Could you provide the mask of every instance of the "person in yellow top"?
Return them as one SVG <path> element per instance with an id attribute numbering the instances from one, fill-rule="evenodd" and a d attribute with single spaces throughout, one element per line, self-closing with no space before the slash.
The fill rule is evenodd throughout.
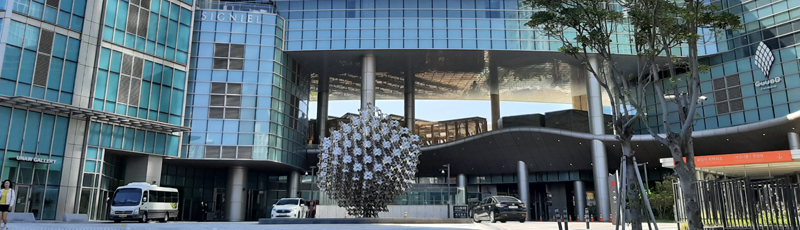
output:
<path id="1" fill-rule="evenodd" d="M 2 182 L 2 190 L 0 190 L 0 215 L 3 224 L 0 228 L 4 229 L 7 228 L 8 222 L 8 218 L 9 212 L 11 212 L 15 203 L 16 199 L 16 195 L 14 190 L 12 189 L 13 185 L 10 180 L 6 180 Z"/>

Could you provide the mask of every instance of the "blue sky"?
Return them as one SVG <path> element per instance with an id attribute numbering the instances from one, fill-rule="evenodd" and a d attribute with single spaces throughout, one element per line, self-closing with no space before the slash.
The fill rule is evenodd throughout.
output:
<path id="1" fill-rule="evenodd" d="M 491 118 L 490 101 L 464 100 L 416 100 L 416 118 L 431 121 L 438 121 L 477 116 L 489 119 Z M 527 102 L 501 102 L 500 106 L 501 112 L 501 116 L 508 116 L 538 113 L 544 113 L 552 111 L 563 110 L 572 108 L 572 104 L 541 103 Z M 329 110 L 329 116 L 340 116 L 348 112 L 356 113 L 360 105 L 360 101 L 356 100 L 336 100 L 330 101 Z M 376 105 L 385 113 L 404 115 L 404 105 L 402 100 L 377 100 Z M 316 119 L 316 102 L 312 101 L 309 106 L 309 115 L 311 119 Z"/>

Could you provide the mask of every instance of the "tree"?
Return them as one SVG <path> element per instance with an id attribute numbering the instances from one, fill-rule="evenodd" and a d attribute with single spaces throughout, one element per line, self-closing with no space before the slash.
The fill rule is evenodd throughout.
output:
<path id="1" fill-rule="evenodd" d="M 679 179 L 690 229 L 703 229 L 697 192 L 692 134 L 694 126 L 694 120 L 698 115 L 696 111 L 699 103 L 703 101 L 701 94 L 699 73 L 709 68 L 699 65 L 698 42 L 702 35 L 697 32 L 706 27 L 714 32 L 727 29 L 737 29 L 741 27 L 738 16 L 725 12 L 720 12 L 718 8 L 712 5 L 706 5 L 703 0 L 687 0 L 683 1 L 667 0 L 629 0 L 625 5 L 631 15 L 631 23 L 634 27 L 637 50 L 645 65 L 649 67 L 649 76 L 652 80 L 657 100 L 662 112 L 660 123 L 666 134 L 660 134 L 647 125 L 648 131 L 656 141 L 668 146 L 675 164 L 675 171 Z M 670 103 L 677 107 L 677 113 L 679 120 L 679 129 L 672 128 L 668 120 Z M 680 48 L 681 44 L 688 46 L 688 53 L 685 57 L 677 58 L 673 52 L 674 48 Z M 670 58 L 666 66 L 658 63 L 657 56 L 665 56 Z M 638 111 L 646 111 L 649 109 L 639 104 L 633 104 Z M 644 124 L 648 124 L 647 116 L 640 116 Z M 687 87 L 680 87 L 679 82 L 685 83 Z M 666 91 L 663 85 L 671 85 Z M 679 70 L 686 74 L 678 74 Z"/>
<path id="2" fill-rule="evenodd" d="M 666 177 L 663 181 L 659 182 L 655 182 L 655 186 L 651 187 L 649 193 L 649 201 L 651 202 L 655 216 L 660 220 L 670 219 L 674 217 L 673 208 L 674 201 L 673 186 L 673 182 L 678 178 L 670 177 Z"/>
<path id="3" fill-rule="evenodd" d="M 633 126 L 638 120 L 640 115 L 632 109 L 634 105 L 642 105 L 646 88 L 653 79 L 646 76 L 647 69 L 642 67 L 636 68 L 636 74 L 626 73 L 622 67 L 631 63 L 620 63 L 621 56 L 614 45 L 617 33 L 630 32 L 631 27 L 620 4 L 602 0 L 526 0 L 525 4 L 535 9 L 541 10 L 532 15 L 531 19 L 525 26 L 539 29 L 547 36 L 563 43 L 560 51 L 580 61 L 590 73 L 595 76 L 600 86 L 611 97 L 612 123 L 615 137 L 620 144 L 625 160 L 626 173 L 624 186 L 628 200 L 625 204 L 629 204 L 633 210 L 642 208 L 640 182 L 636 175 L 636 166 L 633 161 L 635 153 L 631 147 L 631 139 L 634 135 Z M 624 218 L 631 221 L 634 230 L 642 229 L 641 220 L 638 211 L 633 211 Z"/>

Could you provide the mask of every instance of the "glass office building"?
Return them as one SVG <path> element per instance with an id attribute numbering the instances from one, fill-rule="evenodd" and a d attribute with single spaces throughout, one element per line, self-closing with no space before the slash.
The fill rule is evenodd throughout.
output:
<path id="1" fill-rule="evenodd" d="M 208 203 L 217 220 L 254 220 L 268 216 L 273 202 L 283 197 L 321 198 L 312 183 L 316 156 L 316 143 L 328 129 L 326 119 L 309 120 L 309 102 L 317 101 L 317 118 L 326 118 L 330 100 L 360 100 L 372 104 L 376 98 L 405 100 L 403 122 L 414 129 L 414 101 L 421 99 L 456 99 L 491 100 L 491 112 L 486 131 L 449 140 L 446 144 L 426 143 L 419 168 L 418 188 L 399 198 L 397 204 L 444 205 L 451 195 L 459 204 L 488 195 L 527 195 L 533 216 L 550 219 L 552 205 L 568 205 L 570 197 L 576 199 L 569 212 L 592 206 L 592 214 L 607 217 L 606 173 L 615 170 L 619 150 L 602 126 L 602 102 L 608 102 L 579 63 L 557 51 L 563 44 L 524 24 L 535 11 L 519 0 L 250 0 L 246 1 L 188 0 L 0 0 L 0 101 L 0 178 L 14 181 L 22 200 L 14 211 L 33 213 L 37 219 L 54 220 L 66 213 L 87 214 L 91 220 L 106 220 L 109 211 L 107 201 L 117 186 L 141 180 L 180 189 L 180 220 L 198 220 L 200 201 Z M 800 38 L 800 1 L 716 0 L 710 2 L 741 17 L 744 29 L 718 34 L 704 31 L 699 54 L 712 71 L 701 74 L 704 100 L 695 128 L 699 133 L 779 119 L 800 111 L 800 68 L 797 63 Z M 540 114 L 532 124 L 500 127 L 499 100 L 572 104 L 575 110 L 562 120 Z M 674 106 L 662 112 L 653 93 L 647 95 L 649 123 L 638 123 L 637 132 L 646 134 L 645 126 L 657 127 L 664 113 L 674 128 L 679 127 Z M 634 56 L 629 33 L 614 34 L 612 50 L 629 58 Z M 779 141 L 741 147 L 750 151 L 785 149 L 786 137 Z M 654 162 L 665 153 L 654 147 L 641 160 Z M 441 164 L 451 164 L 454 178 L 444 179 Z M 563 130 L 563 120 L 591 128 Z M 731 153 L 737 149 L 716 148 L 702 154 Z M 415 131 L 433 139 L 446 132 Z M 683 48 L 674 50 L 678 56 L 688 52 Z M 593 193 L 594 200 L 577 194 Z M 544 197 L 555 197 L 549 207 Z M 657 145 L 643 140 L 642 146 Z"/>
<path id="2" fill-rule="evenodd" d="M 798 65 L 800 34 L 800 2 L 794 1 L 717 1 L 713 3 L 725 11 L 738 15 L 742 20 L 743 29 L 718 35 L 718 41 L 708 44 L 717 51 L 701 59 L 701 64 L 710 66 L 711 72 L 701 74 L 701 91 L 708 99 L 697 109 L 702 119 L 698 119 L 695 125 L 695 130 L 723 128 L 783 117 L 793 112 L 800 111 L 800 72 Z M 662 112 L 660 106 L 654 106 L 657 102 L 652 90 L 647 96 L 647 103 L 653 110 L 648 112 L 650 126 L 665 132 L 660 125 Z M 774 59 L 774 63 L 768 63 L 766 72 L 757 65 L 758 49 L 761 43 L 765 44 L 766 50 Z M 679 128 L 677 112 L 667 117 L 672 129 Z M 677 82 L 679 88 L 686 88 L 686 82 Z M 640 124 L 641 132 L 647 132 L 644 125 Z M 668 111 L 673 112 L 678 108 L 671 106 Z M 663 87 L 673 88 L 671 84 Z"/>

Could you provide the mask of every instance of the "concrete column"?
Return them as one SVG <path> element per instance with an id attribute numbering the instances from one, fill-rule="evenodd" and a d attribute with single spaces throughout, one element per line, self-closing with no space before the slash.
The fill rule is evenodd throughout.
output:
<path id="1" fill-rule="evenodd" d="M 289 180 L 289 197 L 291 198 L 295 198 L 299 197 L 299 185 L 301 177 L 300 173 L 296 171 L 292 171 L 288 178 Z"/>
<path id="2" fill-rule="evenodd" d="M 406 122 L 406 126 L 412 134 L 413 132 L 414 134 L 415 126 L 415 75 L 409 68 L 406 73 L 405 83 L 404 90 L 404 103 L 405 105 L 404 110 L 405 114 L 404 114 Z"/>
<path id="3" fill-rule="evenodd" d="M 499 80 L 497 64 L 490 56 L 489 65 L 489 74 L 488 83 L 490 90 L 491 112 L 491 116 L 492 130 L 498 130 L 498 127 L 500 118 L 500 114 L 499 87 Z"/>
<path id="4" fill-rule="evenodd" d="M 329 77 L 326 73 L 319 76 L 318 88 L 317 105 L 317 118 L 316 122 L 317 132 L 317 140 L 313 143 L 322 143 L 322 141 L 326 135 L 327 130 L 326 123 L 328 115 L 329 89 Z"/>
<path id="5" fill-rule="evenodd" d="M 64 215 L 62 214 L 73 214 L 78 213 L 81 183 L 81 177 L 84 171 L 83 166 L 85 159 L 86 144 L 88 133 L 88 121 L 75 119 L 70 119 L 67 134 L 67 141 L 62 162 L 62 172 L 56 212 L 56 219 Z"/>
<path id="6" fill-rule="evenodd" d="M 576 210 L 575 210 L 577 213 L 578 221 L 583 221 L 585 217 L 584 216 L 584 210 L 586 206 L 586 195 L 584 183 L 583 181 L 574 181 L 574 191 L 576 198 Z"/>
<path id="7" fill-rule="evenodd" d="M 788 133 L 789 145 L 789 149 L 792 150 L 796 150 L 800 149 L 800 136 L 795 132 L 790 132 Z"/>
<path id="8" fill-rule="evenodd" d="M 226 189 L 225 206 L 226 219 L 229 221 L 242 221 L 245 219 L 246 207 L 245 202 L 247 175 L 247 169 L 243 166 L 234 166 L 229 169 L 228 178 Z"/>
<path id="9" fill-rule="evenodd" d="M 368 103 L 369 104 L 375 105 L 375 76 L 376 64 L 374 55 L 368 54 L 363 57 L 362 66 L 362 87 L 361 108 L 366 108 Z"/>
<path id="10" fill-rule="evenodd" d="M 152 155 L 143 155 L 139 156 L 132 156 L 126 157 L 126 168 L 124 182 L 125 184 L 135 182 L 139 182 L 154 183 L 160 185 L 163 157 Z"/>
<path id="11" fill-rule="evenodd" d="M 456 195 L 460 195 L 456 198 L 456 200 L 455 204 L 459 205 L 462 204 L 466 204 L 467 200 L 466 201 L 467 195 L 467 179 L 465 175 L 466 174 L 458 174 L 457 177 L 457 182 L 458 194 Z"/>
<path id="12" fill-rule="evenodd" d="M 518 161 L 518 184 L 519 196 L 520 200 L 524 203 L 526 207 L 530 208 L 529 191 L 528 172 L 526 164 L 522 161 Z M 530 220 L 530 213 L 528 208 L 527 220 Z"/>
<path id="13" fill-rule="evenodd" d="M 610 221 L 610 204 L 608 186 L 608 169 L 606 152 L 602 141 L 598 140 L 592 140 L 592 145 L 591 147 L 596 197 L 598 210 L 603 221 Z M 587 71 L 588 78 L 587 85 L 589 124 L 590 122 L 590 133 L 596 135 L 605 135 L 605 126 L 603 116 L 603 112 L 601 88 L 597 79 L 592 73 Z M 592 57 L 589 61 L 593 68 L 597 69 L 599 65 L 596 58 Z"/>

